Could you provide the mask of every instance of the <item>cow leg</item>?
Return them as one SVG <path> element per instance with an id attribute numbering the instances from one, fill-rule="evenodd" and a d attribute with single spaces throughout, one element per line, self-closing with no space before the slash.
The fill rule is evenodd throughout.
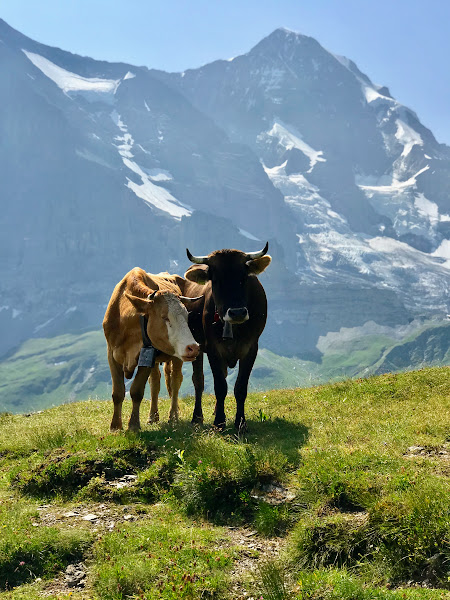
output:
<path id="1" fill-rule="evenodd" d="M 158 399 L 159 398 L 160 386 L 161 373 L 160 372 L 159 363 L 156 363 L 154 367 L 151 370 L 149 378 L 149 381 L 151 393 L 151 406 L 148 421 L 149 424 L 159 422 Z"/>
<path id="2" fill-rule="evenodd" d="M 145 386 L 151 370 L 149 367 L 139 367 L 130 389 L 130 394 L 132 401 L 132 410 L 128 425 L 128 430 L 132 431 L 136 431 L 140 430 L 140 415 L 139 417 L 140 405 L 144 394 Z"/>
<path id="3" fill-rule="evenodd" d="M 108 361 L 110 368 L 112 380 L 112 397 L 114 408 L 113 416 L 110 427 L 110 431 L 121 430 L 122 428 L 122 407 L 125 394 L 124 374 L 122 368 L 119 363 L 116 362 L 112 355 L 112 351 L 108 346 Z"/>
<path id="4" fill-rule="evenodd" d="M 216 399 L 216 403 L 214 425 L 220 429 L 224 429 L 226 421 L 224 409 L 224 403 L 228 387 L 226 379 L 227 373 L 227 366 L 219 356 L 208 354 L 208 358 L 213 376 L 214 380 L 214 388 Z"/>
<path id="5" fill-rule="evenodd" d="M 193 364 L 193 370 L 192 381 L 194 386 L 195 392 L 195 403 L 193 415 L 192 420 L 192 424 L 203 423 L 202 400 L 202 396 L 204 388 L 204 383 L 203 360 L 204 356 L 202 351 L 197 357 L 192 364 Z"/>
<path id="6" fill-rule="evenodd" d="M 170 399 L 172 396 L 172 360 L 170 360 L 164 363 L 164 373 L 166 388 Z"/>
<path id="7" fill-rule="evenodd" d="M 179 414 L 178 397 L 180 387 L 183 380 L 182 369 L 182 361 L 174 357 L 171 362 L 170 379 L 170 389 L 171 405 L 169 415 L 169 422 L 175 421 L 177 422 L 179 418 Z"/>
<path id="8" fill-rule="evenodd" d="M 236 409 L 235 428 L 239 431 L 246 431 L 246 423 L 244 409 L 245 401 L 247 396 L 248 384 L 249 379 L 258 351 L 258 344 L 255 344 L 249 351 L 246 356 L 239 361 L 239 370 L 234 389 L 234 391 L 236 402 Z"/>

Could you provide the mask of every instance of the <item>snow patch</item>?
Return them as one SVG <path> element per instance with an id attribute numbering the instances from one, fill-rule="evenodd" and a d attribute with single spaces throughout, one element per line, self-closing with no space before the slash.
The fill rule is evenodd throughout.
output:
<path id="1" fill-rule="evenodd" d="M 449 263 L 450 265 L 450 240 L 444 239 L 441 243 L 439 247 L 432 253 L 432 256 L 434 256 L 446 259 Z"/>
<path id="2" fill-rule="evenodd" d="M 361 175 L 355 178 L 358 186 L 363 190 L 371 190 L 377 192 L 392 192 L 397 191 L 400 189 L 415 186 L 417 182 L 417 177 L 430 168 L 428 164 L 420 170 L 414 175 L 406 181 L 398 181 L 394 176 L 391 183 L 387 185 L 363 185 L 364 178 Z"/>
<path id="3" fill-rule="evenodd" d="M 285 202 L 294 212 L 300 214 L 301 221 L 307 229 L 312 230 L 320 228 L 341 230 L 340 229 L 346 226 L 346 221 L 339 215 L 331 209 L 329 202 L 319 195 L 319 189 L 308 181 L 302 173 L 287 174 L 285 169 L 287 161 L 282 164 L 272 168 L 268 168 L 263 163 L 263 168 L 274 186 L 283 194 Z"/>
<path id="4" fill-rule="evenodd" d="M 154 168 L 156 169 L 153 169 L 145 170 L 152 181 L 172 181 L 173 177 L 169 171 L 161 169 L 158 169 Z"/>
<path id="5" fill-rule="evenodd" d="M 58 86 L 65 94 L 76 93 L 94 93 L 98 100 L 98 95 L 103 96 L 105 100 L 110 96 L 114 95 L 119 85 L 121 80 L 117 80 L 98 78 L 87 78 L 71 72 L 58 66 L 47 59 L 37 54 L 22 50 L 31 62 Z M 88 100 L 94 99 L 92 95 L 86 94 Z"/>
<path id="6" fill-rule="evenodd" d="M 47 326 L 48 325 L 56 318 L 54 317 L 52 317 L 45 322 L 35 327 L 34 332 L 35 333 L 36 333 Z"/>
<path id="7" fill-rule="evenodd" d="M 111 118 L 124 135 L 122 136 L 116 136 L 115 140 L 123 143 L 116 145 L 125 166 L 141 178 L 142 183 L 138 184 L 127 177 L 127 187 L 131 190 L 148 205 L 169 214 L 177 220 L 184 216 L 191 216 L 193 209 L 181 203 L 166 189 L 152 182 L 155 181 L 171 181 L 172 177 L 169 172 L 161 169 L 152 169 L 147 172 L 136 162 L 131 160 L 134 156 L 131 151 L 134 145 L 134 141 L 126 125 L 122 120 L 116 110 L 111 113 Z"/>
<path id="8" fill-rule="evenodd" d="M 240 228 L 239 229 L 239 233 L 245 237 L 251 240 L 258 241 L 262 241 L 247 231 Z"/>
<path id="9" fill-rule="evenodd" d="M 395 136 L 398 141 L 404 146 L 401 156 L 403 157 L 408 155 L 411 151 L 414 145 L 423 146 L 423 141 L 420 135 L 402 120 L 400 119 L 396 119 L 397 130 Z"/>
<path id="10" fill-rule="evenodd" d="M 311 172 L 317 162 L 326 162 L 326 160 L 323 156 L 323 151 L 319 151 L 315 150 L 305 142 L 301 138 L 300 134 L 292 131 L 282 124 L 278 122 L 275 122 L 271 130 L 266 134 L 277 139 L 278 139 L 280 145 L 286 149 L 284 150 L 290 150 L 294 148 L 298 149 L 310 159 L 310 168 L 308 172 Z"/>
<path id="11" fill-rule="evenodd" d="M 425 197 L 423 193 L 418 193 L 415 198 L 414 204 L 418 211 L 423 215 L 427 217 L 433 222 L 435 223 L 439 221 L 439 209 L 436 203 L 429 200 Z"/>
<path id="12" fill-rule="evenodd" d="M 361 81 L 362 89 L 363 93 L 368 104 L 374 103 L 376 101 L 382 101 L 397 104 L 397 102 L 393 99 L 388 97 L 381 94 L 374 88 L 369 86 L 360 80 Z"/>
<path id="13" fill-rule="evenodd" d="M 65 311 L 64 315 L 65 313 L 66 315 L 76 311 L 77 310 L 77 306 L 73 306 L 69 308 Z"/>

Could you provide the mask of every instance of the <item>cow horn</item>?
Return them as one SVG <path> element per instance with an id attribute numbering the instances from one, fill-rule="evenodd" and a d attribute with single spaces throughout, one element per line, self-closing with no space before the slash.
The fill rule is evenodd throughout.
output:
<path id="1" fill-rule="evenodd" d="M 149 300 L 153 300 L 156 295 L 156 294 L 158 290 L 154 291 L 150 294 L 148 295 L 147 299 Z"/>
<path id="2" fill-rule="evenodd" d="M 179 296 L 180 301 L 181 300 L 192 301 L 197 301 L 203 298 L 203 295 L 196 297 L 191 297 Z"/>
<path id="3" fill-rule="evenodd" d="M 208 264 L 208 256 L 203 256 L 197 257 L 191 254 L 189 250 L 190 249 L 186 249 L 188 259 L 193 263 L 196 264 Z"/>
<path id="4" fill-rule="evenodd" d="M 253 260 L 259 258 L 260 258 L 266 254 L 268 250 L 268 242 L 266 242 L 266 244 L 262 251 L 256 252 L 245 253 L 245 257 L 249 260 Z"/>

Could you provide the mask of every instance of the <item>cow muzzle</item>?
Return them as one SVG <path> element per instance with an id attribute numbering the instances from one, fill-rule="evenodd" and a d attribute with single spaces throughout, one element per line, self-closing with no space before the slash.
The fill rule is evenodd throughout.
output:
<path id="1" fill-rule="evenodd" d="M 195 359 L 198 355 L 200 350 L 200 346 L 196 343 L 188 344 L 185 348 L 184 354 L 182 356 L 182 360 L 185 362 L 191 362 L 195 360 Z"/>
<path id="2" fill-rule="evenodd" d="M 226 321 L 232 324 L 241 324 L 249 319 L 248 311 L 246 307 L 240 307 L 238 308 L 229 308 L 226 313 L 224 317 L 224 321 Z"/>

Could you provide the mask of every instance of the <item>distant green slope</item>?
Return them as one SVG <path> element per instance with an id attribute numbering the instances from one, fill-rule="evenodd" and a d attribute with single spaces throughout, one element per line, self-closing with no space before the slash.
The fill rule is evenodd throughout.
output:
<path id="1" fill-rule="evenodd" d="M 32 339 L 22 344 L 17 352 L 0 364 L 0 411 L 25 412 L 37 410 L 91 396 L 107 397 L 109 393 L 108 385 L 110 380 L 109 370 L 106 359 L 106 343 L 101 333 L 96 330 L 79 335 L 69 334 L 47 339 Z"/>
<path id="2" fill-rule="evenodd" d="M 373 371 L 376 374 L 406 370 L 423 366 L 433 366 L 446 365 L 450 364 L 450 323 L 448 324 L 429 327 L 390 349 L 386 352 Z"/>
<path id="3" fill-rule="evenodd" d="M 385 334 L 357 335 L 333 342 L 324 349 L 321 362 L 306 361 L 295 357 L 282 357 L 261 347 L 249 383 L 249 391 L 285 388 L 305 387 L 346 378 L 365 377 L 376 373 L 395 372 L 428 366 L 450 365 L 450 323 L 440 324 L 431 323 L 423 325 L 407 338 L 400 342 Z M 0 410 L 16 413 L 36 411 L 52 406 L 87 398 L 109 399 L 111 395 L 111 381 L 106 355 L 106 345 L 102 331 L 91 331 L 79 335 L 69 334 L 47 339 L 32 339 L 27 341 L 13 354 L 0 364 Z M 181 390 L 182 395 L 193 394 L 191 365 L 186 365 L 183 370 L 184 380 Z M 213 392 L 212 376 L 205 358 L 205 392 Z M 230 369 L 228 378 L 229 390 L 232 392 L 238 369 Z M 167 395 L 163 385 L 161 395 Z"/>

